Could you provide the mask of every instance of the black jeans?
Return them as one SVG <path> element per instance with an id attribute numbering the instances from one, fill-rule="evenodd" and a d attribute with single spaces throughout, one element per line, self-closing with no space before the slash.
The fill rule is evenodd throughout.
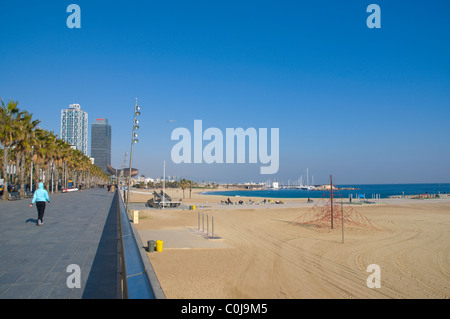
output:
<path id="1" fill-rule="evenodd" d="M 45 210 L 46 204 L 46 203 L 42 201 L 37 201 L 36 204 L 37 209 L 38 213 L 38 221 L 39 219 L 42 223 L 43 222 L 43 218 Z"/>

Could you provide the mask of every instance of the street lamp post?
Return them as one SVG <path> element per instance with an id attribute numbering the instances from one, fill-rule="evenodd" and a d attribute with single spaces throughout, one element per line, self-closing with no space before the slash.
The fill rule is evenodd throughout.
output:
<path id="1" fill-rule="evenodd" d="M 133 148 L 134 144 L 138 142 L 137 136 L 139 136 L 135 132 L 135 130 L 139 129 L 138 123 L 139 125 L 139 123 L 136 117 L 140 115 L 140 108 L 137 104 L 137 97 L 135 106 L 133 124 L 132 134 L 131 145 L 130 159 L 129 172 L 128 182 L 127 195 L 127 211 L 128 211 L 130 195 L 131 182 L 132 164 L 133 152 Z"/>

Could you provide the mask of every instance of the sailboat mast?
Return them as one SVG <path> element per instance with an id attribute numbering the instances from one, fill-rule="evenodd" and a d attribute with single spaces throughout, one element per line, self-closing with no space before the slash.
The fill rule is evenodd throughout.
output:
<path id="1" fill-rule="evenodd" d="M 307 186 L 309 186 L 309 182 L 308 171 L 308 167 L 307 169 Z"/>

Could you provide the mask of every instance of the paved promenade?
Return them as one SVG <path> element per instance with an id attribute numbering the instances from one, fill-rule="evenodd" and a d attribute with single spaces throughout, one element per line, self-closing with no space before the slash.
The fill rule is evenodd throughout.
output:
<path id="1" fill-rule="evenodd" d="M 105 189 L 92 189 L 79 192 L 50 194 L 51 203 L 47 205 L 42 226 L 37 226 L 37 211 L 35 205 L 29 208 L 30 198 L 14 201 L 0 201 L 0 299 L 23 299 L 27 298 L 38 299 L 42 298 L 53 299 L 71 298 L 76 299 L 90 299 L 95 298 L 114 299 L 119 297 L 119 274 L 118 261 L 117 214 L 115 209 L 110 210 L 114 195 L 109 195 Z M 80 270 L 80 287 L 69 288 L 67 284 L 68 278 L 73 279 L 76 274 L 73 270 L 68 272 L 68 266 L 73 264 L 78 265 Z M 77 283 L 74 279 L 69 283 Z"/>

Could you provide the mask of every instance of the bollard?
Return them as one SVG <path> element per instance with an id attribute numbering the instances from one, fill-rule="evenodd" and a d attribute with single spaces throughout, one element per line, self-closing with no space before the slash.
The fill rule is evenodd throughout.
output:
<path id="1" fill-rule="evenodd" d="M 147 251 L 150 252 L 154 252 L 155 250 L 156 244 L 154 240 L 151 240 L 147 241 L 148 246 L 147 244 L 147 248 L 148 247 Z"/>
<path id="2" fill-rule="evenodd" d="M 163 251 L 163 241 L 161 240 L 157 240 L 156 243 L 156 251 L 161 252 Z"/>

